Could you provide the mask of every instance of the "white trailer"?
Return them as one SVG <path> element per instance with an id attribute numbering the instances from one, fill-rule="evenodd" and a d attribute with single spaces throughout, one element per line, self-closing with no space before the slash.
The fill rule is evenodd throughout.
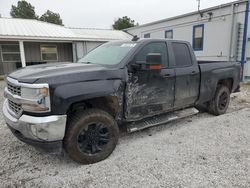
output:
<path id="1" fill-rule="evenodd" d="M 249 28 L 250 26 L 248 17 L 249 15 L 249 2 L 246 0 L 242 0 L 202 10 L 179 16 L 161 20 L 154 22 L 127 29 L 125 31 L 133 35 L 136 35 L 141 38 L 165 38 L 189 41 L 193 46 L 196 56 L 199 61 L 237 61 L 241 62 L 244 68 L 244 74 L 243 79 L 246 81 L 250 80 L 250 37 Z"/>

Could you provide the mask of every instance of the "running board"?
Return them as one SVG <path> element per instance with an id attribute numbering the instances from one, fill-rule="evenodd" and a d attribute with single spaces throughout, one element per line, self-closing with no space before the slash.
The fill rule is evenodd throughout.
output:
<path id="1" fill-rule="evenodd" d="M 144 119 L 139 121 L 133 122 L 132 123 L 127 125 L 127 131 L 131 133 L 132 132 L 138 131 L 147 128 L 152 127 L 158 125 L 164 124 L 172 121 L 194 115 L 200 112 L 195 108 L 187 108 L 189 109 L 179 110 L 180 111 L 171 112 L 167 114 L 160 115 Z"/>

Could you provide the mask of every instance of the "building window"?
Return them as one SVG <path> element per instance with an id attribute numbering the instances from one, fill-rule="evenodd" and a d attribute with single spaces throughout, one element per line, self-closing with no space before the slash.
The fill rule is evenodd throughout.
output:
<path id="1" fill-rule="evenodd" d="M 197 25 L 193 27 L 193 49 L 196 51 L 203 50 L 204 42 L 204 24 L 200 25 Z"/>
<path id="2" fill-rule="evenodd" d="M 146 33 L 148 34 L 144 34 L 144 38 L 150 38 L 150 33 Z"/>
<path id="3" fill-rule="evenodd" d="M 21 61 L 19 46 L 18 44 L 2 44 L 1 47 L 1 53 L 2 61 L 5 62 L 17 62 Z"/>
<path id="4" fill-rule="evenodd" d="M 173 30 L 169 30 L 165 31 L 165 38 L 168 39 L 173 39 Z"/>
<path id="5" fill-rule="evenodd" d="M 42 61 L 57 61 L 58 59 L 58 57 L 57 46 L 53 45 L 41 45 L 40 49 L 41 53 L 41 57 Z"/>

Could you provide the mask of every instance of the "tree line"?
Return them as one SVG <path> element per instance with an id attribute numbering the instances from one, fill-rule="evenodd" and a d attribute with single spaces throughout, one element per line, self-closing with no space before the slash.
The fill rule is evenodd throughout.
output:
<path id="1" fill-rule="evenodd" d="M 21 1 L 18 1 L 17 6 L 13 5 L 12 5 L 11 9 L 10 14 L 13 18 L 17 18 L 34 19 L 39 20 L 47 22 L 52 23 L 59 25 L 63 25 L 62 18 L 61 20 L 60 14 L 52 12 L 53 11 L 48 10 L 41 16 L 40 17 L 36 14 L 35 9 L 36 8 L 29 3 L 24 0 Z"/>
<path id="2" fill-rule="evenodd" d="M 22 1 L 18 1 L 17 5 L 12 5 L 11 9 L 10 14 L 13 18 L 17 18 L 34 19 L 38 20 L 55 24 L 64 26 L 63 25 L 63 22 L 61 18 L 59 13 L 52 12 L 51 10 L 47 10 L 43 15 L 39 16 L 37 15 L 35 11 L 35 7 L 31 5 L 31 4 L 24 0 L 20 0 Z M 136 26 L 140 25 L 138 23 L 134 23 L 136 22 L 130 18 L 126 16 L 124 16 L 115 20 L 113 26 L 112 24 L 113 29 L 118 30 L 126 29 L 127 28 Z"/>

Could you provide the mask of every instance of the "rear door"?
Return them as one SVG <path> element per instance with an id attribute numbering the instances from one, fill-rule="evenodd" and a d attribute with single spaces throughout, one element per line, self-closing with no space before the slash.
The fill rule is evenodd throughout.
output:
<path id="1" fill-rule="evenodd" d="M 128 80 L 125 94 L 126 104 L 126 110 L 125 116 L 127 120 L 136 120 L 162 113 L 173 109 L 174 97 L 174 93 L 175 75 L 174 68 L 168 68 L 169 60 L 168 55 L 167 46 L 165 42 L 152 42 L 147 44 L 135 55 L 134 59 L 131 64 L 138 62 L 142 64 L 146 63 L 146 58 L 147 54 L 152 53 L 160 53 L 162 58 L 162 65 L 160 70 L 143 70 L 129 71 L 129 80 Z"/>
<path id="2" fill-rule="evenodd" d="M 172 48 L 174 56 L 175 66 L 176 79 L 175 88 L 175 96 L 174 107 L 177 108 L 190 106 L 194 104 L 198 98 L 199 94 L 199 87 L 200 77 L 199 68 L 197 64 L 193 64 L 197 61 L 193 58 L 190 52 L 191 47 L 186 43 L 176 42 L 172 42 Z"/>

